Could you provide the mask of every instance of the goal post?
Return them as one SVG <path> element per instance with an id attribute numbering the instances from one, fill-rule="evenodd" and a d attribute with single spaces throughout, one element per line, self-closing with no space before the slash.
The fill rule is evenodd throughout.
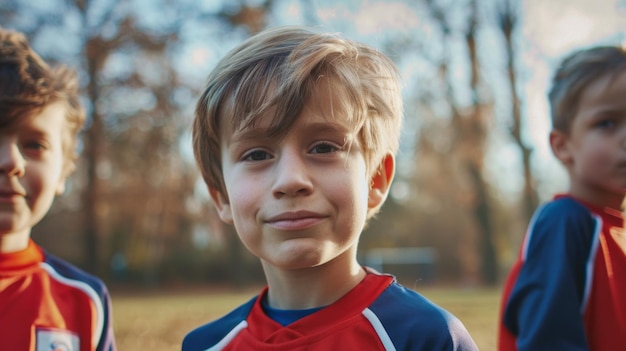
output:
<path id="1" fill-rule="evenodd" d="M 367 266 L 377 271 L 393 274 L 398 276 L 398 278 L 416 279 L 421 281 L 428 282 L 434 279 L 435 268 L 437 256 L 436 250 L 431 247 L 401 247 L 397 248 L 376 248 L 367 250 L 363 256 L 363 263 Z M 396 271 L 394 273 L 394 266 Z"/>

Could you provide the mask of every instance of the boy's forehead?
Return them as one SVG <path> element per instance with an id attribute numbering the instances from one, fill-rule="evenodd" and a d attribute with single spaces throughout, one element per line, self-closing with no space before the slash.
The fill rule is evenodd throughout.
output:
<path id="1" fill-rule="evenodd" d="M 20 111 L 10 116 L 2 116 L 2 120 L 0 123 L 0 129 L 6 131 L 20 128 L 25 125 L 40 125 L 45 128 L 47 121 L 53 118 L 64 118 L 67 111 L 67 106 L 63 103 L 59 101 L 40 107 L 33 108 Z"/>
<path id="2" fill-rule="evenodd" d="M 225 121 L 222 115 L 221 132 L 225 139 L 235 138 L 274 135 L 278 137 L 282 137 L 290 131 L 295 123 L 305 124 L 323 124 L 348 127 L 352 124 L 352 111 L 338 93 L 333 95 L 332 90 L 318 87 L 314 89 L 302 105 L 297 114 L 290 115 L 278 112 L 283 110 L 276 106 L 269 107 L 265 112 L 240 123 L 236 126 L 231 118 Z"/>
<path id="3" fill-rule="evenodd" d="M 610 103 L 615 101 L 618 102 L 624 102 L 626 94 L 626 69 L 616 74 L 606 74 L 597 78 L 583 90 L 581 98 L 581 103 L 590 102 L 603 102 Z"/>

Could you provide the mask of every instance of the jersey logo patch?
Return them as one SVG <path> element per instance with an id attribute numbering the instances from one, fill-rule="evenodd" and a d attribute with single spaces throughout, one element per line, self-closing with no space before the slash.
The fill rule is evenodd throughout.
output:
<path id="1" fill-rule="evenodd" d="M 36 346 L 35 351 L 79 351 L 79 338 L 77 334 L 67 330 L 48 328 L 40 328 L 42 327 L 36 329 Z"/>

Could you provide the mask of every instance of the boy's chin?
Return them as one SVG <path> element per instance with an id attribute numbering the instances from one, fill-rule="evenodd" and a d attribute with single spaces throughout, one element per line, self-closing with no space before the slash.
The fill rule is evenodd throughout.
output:
<path id="1" fill-rule="evenodd" d="M 19 227 L 15 221 L 11 216 L 4 214 L 0 213 L 0 236 L 4 237 L 12 235 L 15 235 L 22 231 L 17 227 Z"/>
<path id="2" fill-rule="evenodd" d="M 283 257 L 279 260 L 274 260 L 271 264 L 277 268 L 281 269 L 290 270 L 294 270 L 309 269 L 321 266 L 325 264 L 329 260 L 325 260 L 320 257 L 313 257 L 310 255 L 306 255 L 304 256 L 295 257 L 291 258 Z"/>
<path id="3" fill-rule="evenodd" d="M 298 253 L 283 253 L 280 257 L 276 257 L 270 261 L 265 261 L 275 268 L 282 270 L 293 270 L 314 269 L 317 267 L 321 267 L 333 260 L 332 257 L 327 257 L 311 252 L 306 253 L 302 252 Z"/>

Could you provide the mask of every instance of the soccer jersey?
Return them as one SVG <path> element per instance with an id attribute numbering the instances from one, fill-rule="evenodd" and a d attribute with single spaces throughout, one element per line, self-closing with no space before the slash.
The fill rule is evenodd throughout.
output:
<path id="1" fill-rule="evenodd" d="M 512 268 L 504 287 L 499 335 L 499 351 L 530 350 L 536 351 L 547 350 L 626 350 L 626 257 L 626 241 L 624 235 L 624 217 L 622 213 L 611 209 L 595 207 L 560 194 L 552 201 L 539 208 L 531 221 L 517 261 Z"/>
<path id="2" fill-rule="evenodd" d="M 427 351 L 460 350 L 478 350 L 466 329 L 458 319 L 446 311 L 435 305 L 419 294 L 400 285 L 390 276 L 369 272 L 359 284 L 336 302 L 288 325 L 284 326 L 267 317 L 263 310 L 261 301 L 267 293 L 267 287 L 259 295 L 222 318 L 193 330 L 184 338 L 182 351 L 217 350 L 260 351 L 287 350 L 293 351 L 304 350 L 399 350 Z"/>
<path id="3" fill-rule="evenodd" d="M 45 252 L 31 240 L 27 249 L 18 252 L 0 255 L 0 350 L 33 351 L 95 351 L 109 351 L 116 350 L 112 332 L 109 295 L 104 285 L 100 280 Z"/>

